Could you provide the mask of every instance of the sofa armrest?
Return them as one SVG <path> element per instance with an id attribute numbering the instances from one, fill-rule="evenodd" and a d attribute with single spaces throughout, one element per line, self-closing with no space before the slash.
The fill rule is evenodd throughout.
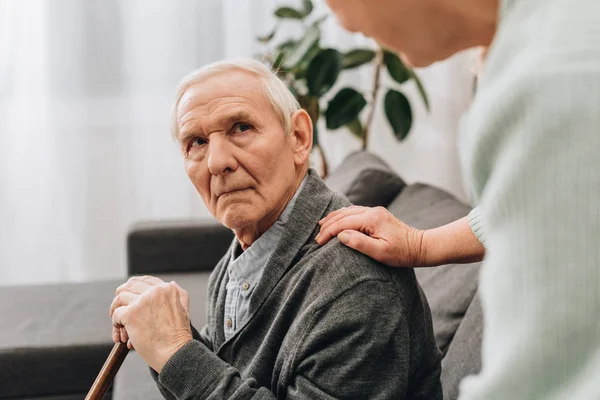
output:
<path id="1" fill-rule="evenodd" d="M 229 229 L 212 220 L 186 220 L 182 221 L 158 221 L 137 223 L 130 231 L 127 239 L 128 275 L 151 274 L 185 272 L 211 271 L 226 252 L 232 242 L 233 234 Z"/>

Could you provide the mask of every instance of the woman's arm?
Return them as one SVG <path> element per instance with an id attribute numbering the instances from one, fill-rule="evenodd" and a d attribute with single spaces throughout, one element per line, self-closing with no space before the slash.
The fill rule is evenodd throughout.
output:
<path id="1" fill-rule="evenodd" d="M 485 252 L 484 246 L 473 231 L 468 217 L 464 217 L 441 227 L 427 230 L 425 230 L 423 235 L 422 258 L 422 266 L 434 266 L 451 263 L 469 263 L 483 260 Z"/>
<path id="2" fill-rule="evenodd" d="M 322 246 L 335 236 L 344 244 L 367 255 L 380 262 L 393 267 L 416 267 L 435 266 L 450 263 L 468 263 L 482 260 L 485 252 L 484 246 L 473 232 L 471 226 L 476 220 L 472 218 L 471 225 L 468 216 L 441 227 L 427 230 L 420 230 L 409 226 L 396 218 L 386 209 L 382 207 L 371 208 L 365 207 L 353 206 L 334 211 L 320 222 L 321 230 L 315 240 Z M 479 213 L 472 213 L 475 217 Z"/>

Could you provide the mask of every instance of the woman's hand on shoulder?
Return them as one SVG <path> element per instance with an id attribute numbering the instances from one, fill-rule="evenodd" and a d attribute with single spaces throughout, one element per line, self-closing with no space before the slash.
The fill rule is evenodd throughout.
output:
<path id="1" fill-rule="evenodd" d="M 333 212 L 320 221 L 321 229 L 315 240 L 322 246 L 336 236 L 343 244 L 365 254 L 382 263 L 394 267 L 417 267 L 434 266 L 452 263 L 470 263 L 482 260 L 485 255 L 485 248 L 472 231 L 467 216 L 434 229 L 420 230 L 412 227 L 399 220 L 383 207 L 368 208 L 368 207 L 351 206 Z"/>
<path id="2" fill-rule="evenodd" d="M 395 267 L 415 267 L 424 265 L 423 242 L 424 231 L 411 227 L 399 220 L 383 207 L 372 207 L 350 206 L 333 212 L 319 222 L 321 229 L 315 240 L 322 246 L 336 236 L 345 245 L 367 255 L 384 264 Z"/>

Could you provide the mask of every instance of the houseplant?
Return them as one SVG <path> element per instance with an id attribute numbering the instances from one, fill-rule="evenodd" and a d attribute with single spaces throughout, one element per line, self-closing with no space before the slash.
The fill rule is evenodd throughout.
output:
<path id="1" fill-rule="evenodd" d="M 320 144 L 317 123 L 318 119 L 324 116 L 327 129 L 332 131 L 345 126 L 361 140 L 363 150 L 368 146 L 369 132 L 377 105 L 378 94 L 382 87 L 382 70 L 386 70 L 397 86 L 413 78 L 428 111 L 428 100 L 423 86 L 414 71 L 402 63 L 397 55 L 379 46 L 375 49 L 359 48 L 344 52 L 331 47 L 323 48 L 320 43 L 321 35 L 321 25 L 328 15 L 316 18 L 312 15 L 313 5 L 311 0 L 302 0 L 302 9 L 286 6 L 277 8 L 274 13 L 278 21 L 274 29 L 266 35 L 256 39 L 268 48 L 259 58 L 271 65 L 279 77 L 283 80 L 305 110 L 310 114 L 314 128 L 314 146 L 319 152 L 322 162 L 324 177 L 328 172 L 328 165 L 324 150 Z M 409 99 L 396 87 L 386 89 L 383 104 L 384 112 L 394 135 L 399 140 L 403 140 L 408 134 L 412 125 L 412 112 Z M 342 88 L 325 104 L 324 97 L 334 85 L 341 73 L 364 65 L 371 65 L 373 69 L 372 85 L 366 95 L 356 88 L 348 87 Z M 294 38 L 275 44 L 273 40 L 280 25 L 291 20 L 300 22 L 302 26 L 302 35 L 298 38 Z M 360 118 L 360 112 L 368 106 L 363 123 Z"/>

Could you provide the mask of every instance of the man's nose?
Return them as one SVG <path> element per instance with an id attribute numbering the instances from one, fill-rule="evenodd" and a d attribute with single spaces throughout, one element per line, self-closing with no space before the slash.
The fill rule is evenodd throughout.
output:
<path id="1" fill-rule="evenodd" d="M 208 147 L 209 145 L 208 166 L 209 170 L 212 175 L 225 175 L 234 171 L 238 168 L 238 163 L 233 153 L 233 145 L 224 138 L 218 137 L 220 138 L 215 138 L 209 142 Z"/>

